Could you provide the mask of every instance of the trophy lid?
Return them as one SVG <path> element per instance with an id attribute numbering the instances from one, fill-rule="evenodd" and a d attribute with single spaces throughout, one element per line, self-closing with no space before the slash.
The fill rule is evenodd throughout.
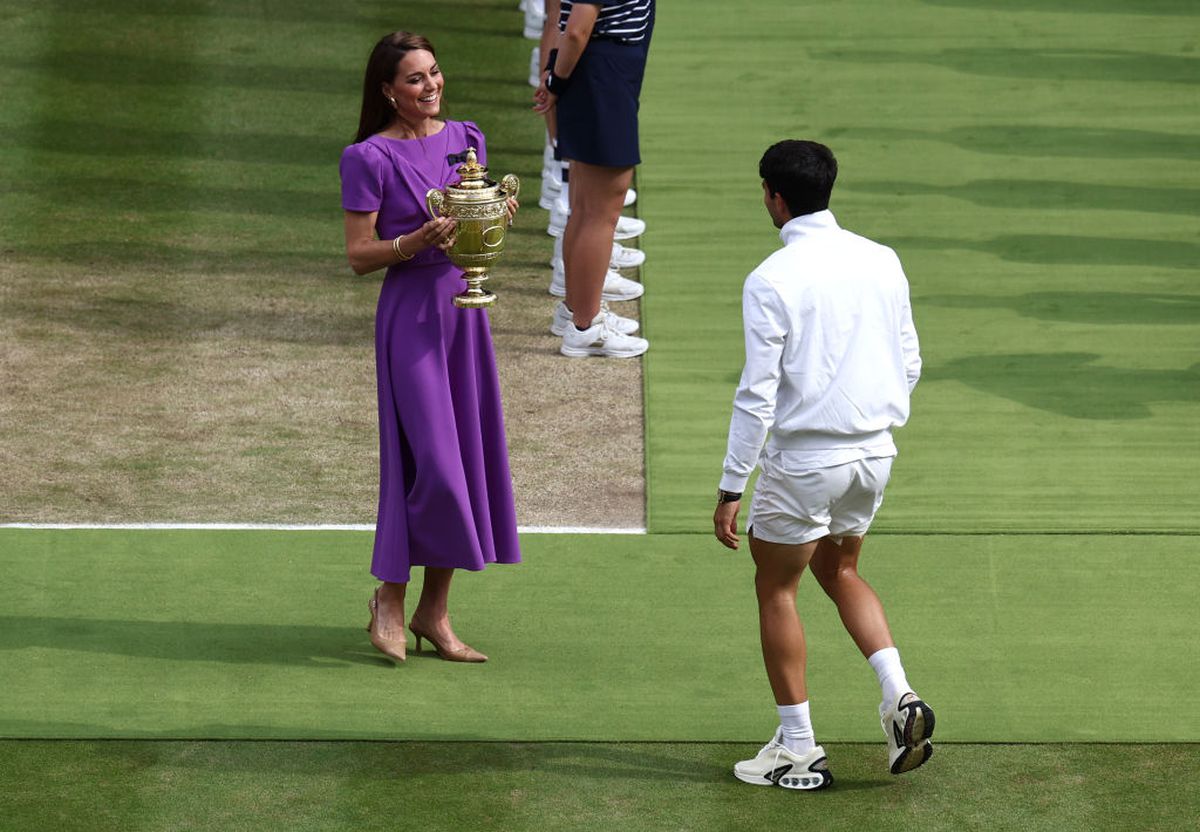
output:
<path id="1" fill-rule="evenodd" d="M 487 189 L 493 189 L 497 186 L 495 182 L 487 178 L 488 167 L 478 164 L 476 149 L 469 146 L 466 153 L 466 162 L 458 167 L 457 171 L 461 181 L 447 186 L 447 190 L 480 191 Z"/>

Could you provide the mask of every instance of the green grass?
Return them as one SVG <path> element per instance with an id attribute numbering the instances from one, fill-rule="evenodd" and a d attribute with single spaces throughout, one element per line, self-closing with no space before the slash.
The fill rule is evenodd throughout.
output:
<path id="1" fill-rule="evenodd" d="M 370 532 L 0 531 L 0 691 L 0 737 L 305 739 L 765 741 L 776 721 L 759 655 L 750 558 L 746 552 L 730 553 L 708 535 L 527 535 L 522 540 L 524 563 L 457 577 L 453 597 L 455 629 L 495 661 L 468 667 L 417 654 L 398 668 L 373 651 L 365 633 Z M 862 569 L 884 599 L 913 684 L 939 710 L 939 738 L 958 742 L 1073 741 L 1200 741 L 1192 703 L 1200 638 L 1192 595 L 1200 577 L 1193 537 L 888 536 L 868 540 Z M 879 741 L 877 682 L 814 581 L 804 580 L 799 603 L 809 642 L 809 687 L 816 729 L 823 742 Z"/>
<path id="2" fill-rule="evenodd" d="M 337 159 L 357 128 L 363 66 L 375 40 L 401 23 L 429 35 L 441 51 L 450 117 L 474 119 L 487 132 L 493 173 L 517 172 L 530 190 L 496 284 L 549 309 L 544 283 L 549 247 L 537 201 L 542 125 L 529 111 L 528 46 L 516 30 L 484 52 L 474 48 L 482 29 L 511 30 L 514 10 L 481 1 L 414 4 L 357 3 L 335 15 L 324 2 L 73 2 L 0 0 L 0 98 L 0 332 L 4 333 L 0 518 L 7 520 L 203 520 L 367 522 L 374 517 L 377 483 L 372 315 L 382 273 L 354 278 L 344 257 Z M 86 21 L 86 39 L 63 19 Z M 503 331 L 513 310 L 500 310 Z"/>
<path id="3" fill-rule="evenodd" d="M 647 234 L 647 431 L 650 530 L 657 532 L 699 531 L 706 521 L 724 450 L 732 395 L 741 368 L 741 281 L 779 242 L 762 206 L 756 163 L 766 146 L 783 137 L 814 138 L 830 144 L 841 162 L 831 207 L 843 226 L 893 246 L 906 266 L 926 366 L 876 532 L 1196 531 L 1200 434 L 1200 293 L 1196 288 L 1200 121 L 1193 105 L 1200 76 L 1194 3 L 935 2 L 855 0 L 831 7 L 775 4 L 662 4 L 642 106 L 646 154 L 640 174 Z"/>
<path id="4" fill-rule="evenodd" d="M 380 661 L 361 632 L 369 535 L 1 533 L 0 736 L 32 738 L 0 742 L 0 829 L 718 829 L 796 826 L 819 829 L 1179 829 L 1194 826 L 1200 761 L 1195 743 L 1195 576 L 1198 296 L 1195 4 L 1181 0 L 928 0 L 733 4 L 663 3 L 644 95 L 640 214 L 649 221 L 646 313 L 650 522 L 656 532 L 705 532 L 740 357 L 738 291 L 743 275 L 777 244 L 759 204 L 754 165 L 766 144 L 788 135 L 827 140 L 843 163 L 834 208 L 844 225 L 895 246 L 907 265 L 927 364 L 893 485 L 864 569 L 885 597 L 913 679 L 939 708 L 938 753 L 929 767 L 899 780 L 882 773 L 871 677 L 811 585 L 803 588 L 817 731 L 830 753 L 839 786 L 818 796 L 737 785 L 728 766 L 760 744 L 774 723 L 756 651 L 748 564 L 701 535 L 526 540 L 527 564 L 457 580 L 456 624 L 497 660 L 472 669 L 417 656 L 400 669 Z M 492 167 L 536 183 L 540 126 L 527 115 L 526 58 L 515 2 L 361 3 L 98 0 L 0 0 L 0 333 L 4 333 L 0 512 L 5 518 L 182 519 L 346 518 L 371 506 L 370 282 L 348 280 L 341 252 L 335 159 L 353 130 L 362 60 L 379 34 L 401 25 L 431 35 L 450 78 L 450 116 L 475 119 L 489 134 Z M 535 221 L 513 235 L 507 261 L 514 281 L 541 274 L 545 240 Z M 410 738 L 426 742 L 196 742 L 209 737 Z M 963 740 L 1125 740 L 1125 744 L 962 745 Z M 449 742 L 445 740 L 601 739 L 594 743 Z"/>
<path id="5" fill-rule="evenodd" d="M 724 744 L 334 743 L 58 742 L 0 742 L 7 765 L 0 777 L 0 824 L 3 828 L 138 832 L 142 830 L 285 830 L 382 829 L 421 830 L 686 830 L 692 832 L 794 827 L 855 832 L 889 829 L 1076 832 L 1105 829 L 1169 832 L 1192 827 L 1200 806 L 1194 783 L 1200 775 L 1200 747 L 1189 745 L 942 745 L 926 768 L 897 779 L 886 772 L 881 746 L 827 745 L 836 787 L 811 794 L 748 787 L 733 780 L 730 765 L 757 747 Z"/>

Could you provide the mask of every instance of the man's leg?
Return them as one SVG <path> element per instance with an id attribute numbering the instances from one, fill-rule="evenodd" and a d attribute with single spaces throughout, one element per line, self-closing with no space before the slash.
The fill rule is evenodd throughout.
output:
<path id="1" fill-rule="evenodd" d="M 778 706 L 807 702 L 806 675 L 806 650 L 803 630 L 796 606 L 797 587 L 801 576 L 817 548 L 817 542 L 796 545 L 773 543 L 761 540 L 750 534 L 751 553 L 756 565 L 755 584 L 759 610 L 760 636 L 765 667 Z"/>
<path id="2" fill-rule="evenodd" d="M 862 536 L 844 536 L 838 544 L 829 536 L 817 542 L 815 551 L 811 559 L 811 571 L 826 594 L 836 605 L 845 628 L 865 657 L 869 657 L 881 649 L 895 647 L 881 602 L 871 586 L 858 574 L 857 567 L 863 540 Z"/>
<path id="3" fill-rule="evenodd" d="M 832 782 L 824 751 L 815 741 L 810 719 L 805 677 L 806 654 L 803 630 L 796 608 L 796 593 L 799 580 L 816 547 L 815 543 L 792 545 L 771 543 L 757 539 L 750 533 L 750 548 L 756 567 L 755 583 L 760 615 L 760 633 L 765 666 L 777 704 L 781 725 L 775 736 L 754 758 L 737 763 L 733 770 L 738 779 L 754 785 L 775 785 L 798 790 L 816 790 L 828 787 Z"/>
<path id="4" fill-rule="evenodd" d="M 844 626 L 877 675 L 881 688 L 880 716 L 889 742 L 889 767 L 894 775 L 922 766 L 932 753 L 932 745 L 928 742 L 934 723 L 932 710 L 912 692 L 891 635 L 882 604 L 873 589 L 857 572 L 863 537 L 846 535 L 837 542 L 830 536 L 818 542 L 811 560 L 811 571 L 827 595 L 836 604 Z"/>

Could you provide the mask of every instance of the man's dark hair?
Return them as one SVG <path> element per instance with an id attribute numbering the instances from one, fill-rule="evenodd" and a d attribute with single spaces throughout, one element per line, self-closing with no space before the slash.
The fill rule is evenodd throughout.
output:
<path id="1" fill-rule="evenodd" d="M 766 182 L 770 194 L 781 194 L 793 218 L 827 209 L 832 189 L 837 173 L 837 162 L 831 150 L 823 144 L 806 140 L 785 140 L 772 145 L 763 155 L 759 164 L 759 175 Z"/>

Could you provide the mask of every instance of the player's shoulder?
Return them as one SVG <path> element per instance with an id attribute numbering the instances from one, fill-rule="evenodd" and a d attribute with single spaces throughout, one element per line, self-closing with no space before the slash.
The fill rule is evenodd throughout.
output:
<path id="1" fill-rule="evenodd" d="M 848 244 L 860 250 L 864 253 L 886 259 L 899 259 L 894 249 L 885 244 L 852 231 L 842 228 L 840 231 L 844 241 Z"/>

